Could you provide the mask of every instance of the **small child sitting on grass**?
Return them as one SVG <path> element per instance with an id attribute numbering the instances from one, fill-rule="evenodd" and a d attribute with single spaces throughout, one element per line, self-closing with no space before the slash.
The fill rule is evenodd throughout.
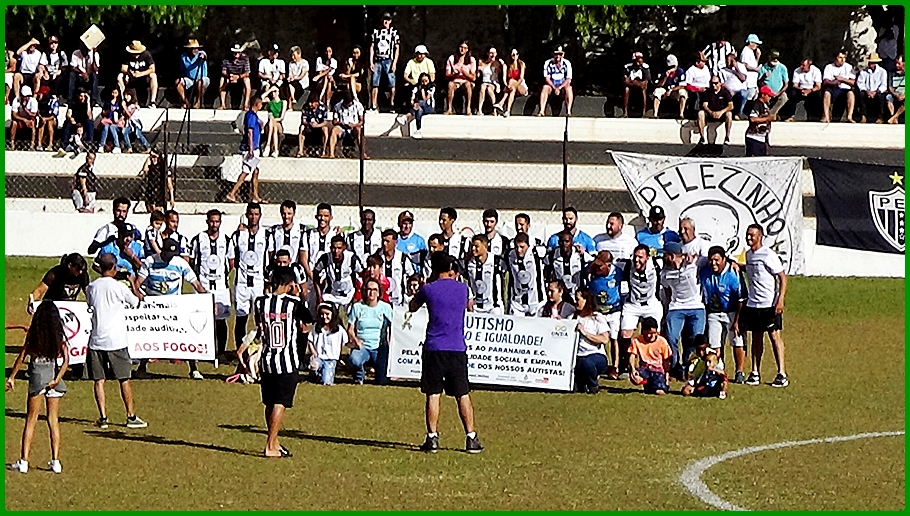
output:
<path id="1" fill-rule="evenodd" d="M 661 395 L 669 392 L 669 375 L 671 351 L 667 340 L 658 334 L 658 323 L 654 317 L 644 317 L 641 322 L 641 335 L 633 339 L 629 348 L 631 370 L 630 379 L 634 385 L 644 385 L 644 393 Z"/>
<path id="2" fill-rule="evenodd" d="M 725 400 L 728 381 L 724 372 L 723 363 L 713 350 L 709 350 L 705 335 L 697 335 L 695 339 L 696 351 L 693 355 L 687 369 L 687 381 L 682 389 L 682 394 L 686 396 L 709 397 L 717 397 Z"/>

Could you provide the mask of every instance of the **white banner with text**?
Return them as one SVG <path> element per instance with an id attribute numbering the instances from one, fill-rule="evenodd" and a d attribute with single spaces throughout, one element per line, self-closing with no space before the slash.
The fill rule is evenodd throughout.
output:
<path id="1" fill-rule="evenodd" d="M 470 383 L 568 391 L 572 391 L 574 378 L 573 374 L 577 344 L 576 321 L 474 313 L 468 312 L 465 318 L 465 339 L 467 346 Z M 397 307 L 394 312 L 393 327 L 389 353 L 388 374 L 389 378 L 419 379 L 421 375 L 421 357 L 428 319 L 426 308 L 412 313 Z"/>

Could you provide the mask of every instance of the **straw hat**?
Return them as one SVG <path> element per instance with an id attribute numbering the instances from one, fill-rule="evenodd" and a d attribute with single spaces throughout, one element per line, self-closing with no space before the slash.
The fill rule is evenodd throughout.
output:
<path id="1" fill-rule="evenodd" d="M 126 47 L 127 52 L 137 54 L 144 52 L 147 48 L 138 40 L 133 40 L 130 45 Z"/>
<path id="2" fill-rule="evenodd" d="M 868 60 L 869 63 L 878 63 L 882 62 L 882 60 L 877 52 L 872 52 Z"/>
<path id="3" fill-rule="evenodd" d="M 184 45 L 184 48 L 192 49 L 196 48 L 200 48 L 202 47 L 196 39 L 188 39 L 188 43 Z"/>

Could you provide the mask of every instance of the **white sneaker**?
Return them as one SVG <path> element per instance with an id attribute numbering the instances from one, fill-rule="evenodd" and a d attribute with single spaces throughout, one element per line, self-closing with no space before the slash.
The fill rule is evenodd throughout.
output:
<path id="1" fill-rule="evenodd" d="M 145 428 L 149 425 L 144 421 L 134 415 L 134 416 L 127 418 L 126 426 L 129 428 Z"/>
<path id="2" fill-rule="evenodd" d="M 112 153 L 115 154 L 119 154 L 122 152 L 120 147 L 115 146 L 112 150 Z"/>
<path id="3" fill-rule="evenodd" d="M 420 131 L 419 130 L 415 130 L 415 131 L 411 133 L 411 138 L 416 139 L 422 139 L 422 135 Z"/>
<path id="4" fill-rule="evenodd" d="M 190 373 L 190 377 L 195 380 L 203 380 L 204 378 L 200 371 L 196 370 L 195 370 Z"/>
<path id="5" fill-rule="evenodd" d="M 62 465 L 59 460 L 53 460 L 48 463 L 48 465 L 51 469 L 53 473 L 58 474 L 62 473 Z"/>
<path id="6" fill-rule="evenodd" d="M 28 472 L 29 463 L 20 459 L 14 463 L 10 464 L 10 469 L 23 474 Z"/>

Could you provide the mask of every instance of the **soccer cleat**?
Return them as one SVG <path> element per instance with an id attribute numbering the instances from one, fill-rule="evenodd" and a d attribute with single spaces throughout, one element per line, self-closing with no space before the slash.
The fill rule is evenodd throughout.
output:
<path id="1" fill-rule="evenodd" d="M 148 426 L 148 423 L 142 420 L 135 415 L 129 416 L 127 418 L 126 426 L 129 428 L 144 428 Z"/>
<path id="2" fill-rule="evenodd" d="M 439 450 L 439 440 L 438 435 L 431 437 L 428 435 L 424 443 L 420 446 L 419 450 L 424 452 L 435 453 Z"/>
<path id="3" fill-rule="evenodd" d="M 95 423 L 95 426 L 101 429 L 107 429 L 109 425 L 109 421 L 107 417 L 101 417 L 103 418 L 99 418 Z"/>
<path id="4" fill-rule="evenodd" d="M 202 374 L 197 370 L 193 370 L 190 374 L 190 378 L 191 378 L 195 380 L 203 380 L 204 378 Z"/>
<path id="5" fill-rule="evenodd" d="M 29 463 L 21 459 L 9 465 L 9 469 L 23 474 L 28 472 Z"/>
<path id="6" fill-rule="evenodd" d="M 735 377 L 733 383 L 738 384 L 744 384 L 745 382 L 745 376 L 744 372 L 740 371 L 736 372 Z"/>
<path id="7" fill-rule="evenodd" d="M 760 375 L 756 372 L 751 372 L 745 382 L 746 385 L 755 386 L 760 385 L 761 381 Z"/>
<path id="8" fill-rule="evenodd" d="M 58 474 L 62 473 L 62 465 L 59 460 L 53 460 L 48 463 L 48 465 L 53 473 Z"/>
<path id="9" fill-rule="evenodd" d="M 778 374 L 775 378 L 771 385 L 773 387 L 786 387 L 789 385 L 789 381 L 787 375 L 783 374 Z"/>
<path id="10" fill-rule="evenodd" d="M 476 434 L 473 438 L 466 436 L 465 452 L 475 454 L 481 452 L 485 449 L 481 444 Z"/>

